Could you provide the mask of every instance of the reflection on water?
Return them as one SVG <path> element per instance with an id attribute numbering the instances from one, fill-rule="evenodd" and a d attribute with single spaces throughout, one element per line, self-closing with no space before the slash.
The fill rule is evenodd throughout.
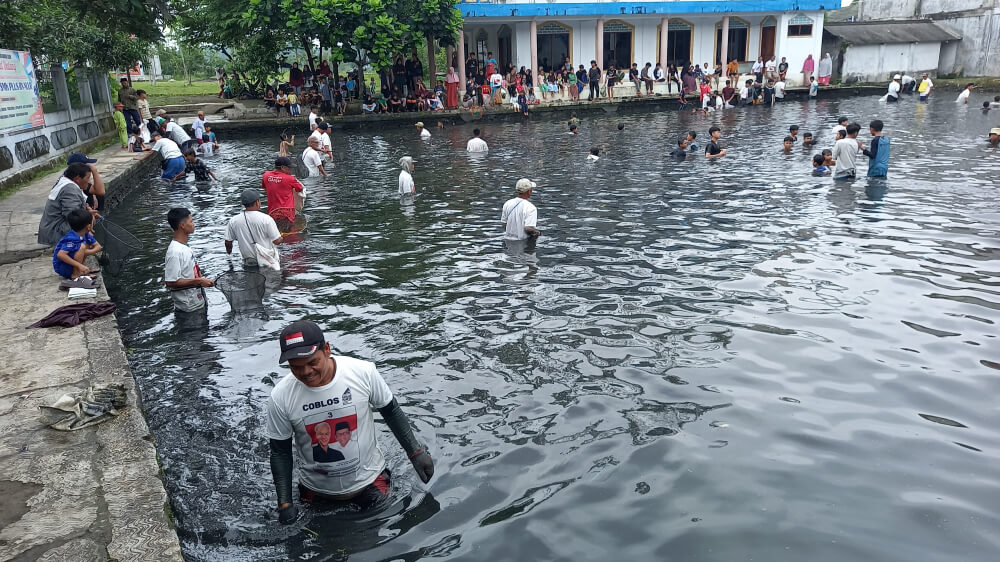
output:
<path id="1" fill-rule="evenodd" d="M 707 116 L 671 113 L 583 116 L 580 136 L 565 135 L 565 123 L 540 113 L 523 123 L 479 123 L 492 152 L 483 156 L 463 152 L 473 125 L 442 129 L 427 143 L 408 129 L 338 135 L 331 181 L 310 180 L 305 229 L 281 249 L 284 271 L 269 279 L 263 314 L 233 315 L 221 293 L 209 289 L 208 329 L 179 329 L 162 282 L 162 257 L 170 237 L 163 215 L 171 205 L 191 207 L 197 227 L 191 242 L 204 271 L 214 278 L 231 267 L 223 248 L 224 223 L 273 158 L 273 136 L 227 140 L 210 164 L 224 181 L 207 190 L 152 182 L 112 217 L 143 239 L 145 248 L 118 280 L 110 280 L 187 558 L 193 560 L 412 560 L 435 557 L 476 560 L 626 559 L 641 560 L 997 560 L 1000 556 L 995 389 L 1000 367 L 996 173 L 999 156 L 986 150 L 981 115 L 945 101 L 888 106 L 863 98 L 800 103 Z M 337 351 L 376 361 L 437 462 L 436 477 L 424 487 L 386 428 L 380 434 L 393 474 L 392 507 L 376 515 L 309 510 L 295 527 L 278 526 L 263 430 L 263 404 L 278 376 L 276 332 L 301 315 L 319 320 Z M 837 183 L 810 175 L 810 151 L 779 152 L 788 124 L 813 133 L 825 148 L 840 113 L 863 123 L 881 117 L 894 151 L 889 179 Z M 498 212 L 521 175 L 536 179 L 541 238 L 530 248 L 502 243 Z M 713 163 L 698 157 L 677 163 L 666 155 L 683 132 L 694 128 L 702 138 L 713 123 L 722 126 L 728 157 Z M 395 191 L 401 155 L 415 156 L 418 198 L 401 202 Z M 592 145 L 605 154 L 596 165 L 584 161 Z"/>

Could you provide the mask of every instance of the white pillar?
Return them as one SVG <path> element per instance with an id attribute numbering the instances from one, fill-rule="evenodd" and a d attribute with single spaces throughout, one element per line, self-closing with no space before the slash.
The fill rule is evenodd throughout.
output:
<path id="1" fill-rule="evenodd" d="M 538 91 L 541 76 L 538 71 L 538 60 L 537 37 L 537 21 L 533 19 L 530 22 L 529 30 L 530 52 L 530 70 L 532 78 L 532 86 Z"/>
<path id="2" fill-rule="evenodd" d="M 463 95 L 467 86 L 465 45 L 464 36 L 464 32 L 461 28 L 458 33 L 458 72 L 460 80 L 460 91 Z"/>
<path id="3" fill-rule="evenodd" d="M 729 20 L 729 16 L 724 16 L 722 21 L 720 53 L 720 59 L 723 69 L 723 75 L 728 77 L 727 66 L 728 62 L 727 58 L 728 52 L 728 40 Z"/>
<path id="4" fill-rule="evenodd" d="M 599 68 L 603 68 L 603 35 L 604 19 L 598 19 L 596 23 L 596 60 Z"/>
<path id="5" fill-rule="evenodd" d="M 669 18 L 663 17 L 665 18 L 661 18 L 660 41 L 659 63 L 663 66 L 664 74 L 669 65 L 668 58 L 668 34 Z"/>

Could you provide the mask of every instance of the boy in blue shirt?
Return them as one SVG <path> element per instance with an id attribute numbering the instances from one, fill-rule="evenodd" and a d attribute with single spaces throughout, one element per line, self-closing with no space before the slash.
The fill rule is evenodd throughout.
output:
<path id="1" fill-rule="evenodd" d="M 53 254 L 53 268 L 56 273 L 65 278 L 73 279 L 93 273 L 85 264 L 86 258 L 101 251 L 101 246 L 92 235 L 93 227 L 93 217 L 89 211 L 82 209 L 75 209 L 68 214 L 67 221 L 71 230 L 56 244 Z"/>
<path id="2" fill-rule="evenodd" d="M 870 122 L 870 132 L 873 137 L 869 149 L 863 149 L 863 154 L 870 158 L 867 177 L 886 177 L 888 172 L 890 148 L 890 143 L 887 137 L 882 136 L 882 132 L 884 125 L 881 120 L 874 120 Z"/>
<path id="3" fill-rule="evenodd" d="M 830 168 L 825 164 L 826 158 L 823 154 L 814 154 L 812 163 L 813 165 L 813 170 L 812 174 L 815 176 L 825 176 L 830 174 Z"/>

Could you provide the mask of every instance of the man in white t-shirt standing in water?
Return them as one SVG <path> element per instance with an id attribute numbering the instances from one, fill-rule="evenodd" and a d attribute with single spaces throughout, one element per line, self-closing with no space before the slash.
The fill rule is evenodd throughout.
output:
<path id="1" fill-rule="evenodd" d="M 473 138 L 467 142 L 467 152 L 474 153 L 488 152 L 489 148 L 486 142 L 480 137 L 481 133 L 480 129 L 477 128 L 473 130 Z"/>
<path id="2" fill-rule="evenodd" d="M 529 200 L 533 190 L 538 184 L 523 178 L 517 181 L 516 188 L 517 196 L 507 201 L 503 207 L 500 220 L 505 229 L 504 240 L 524 240 L 539 237 L 540 231 L 536 228 L 537 222 L 537 209 Z"/>
<path id="3" fill-rule="evenodd" d="M 188 238 L 195 230 L 192 215 L 187 208 L 172 208 L 167 215 L 167 221 L 174 234 L 166 252 L 164 271 L 164 282 L 172 297 L 175 309 L 180 312 L 189 313 L 203 310 L 206 304 L 204 292 L 204 287 L 213 287 L 215 282 L 203 277 L 192 250 L 187 246 Z"/>
<path id="4" fill-rule="evenodd" d="M 328 160 L 332 160 L 332 144 L 328 132 L 329 128 L 329 124 L 325 122 L 321 122 L 311 134 L 309 138 L 310 139 L 316 138 L 318 142 L 317 150 Z"/>
<path id="5" fill-rule="evenodd" d="M 276 255 L 276 245 L 282 243 L 283 239 L 274 219 L 270 216 L 261 212 L 260 195 L 256 189 L 248 188 L 241 193 L 241 202 L 246 210 L 230 218 L 227 227 L 224 244 L 227 254 L 232 254 L 234 245 L 233 241 L 237 242 L 244 264 L 259 266 L 256 245 L 260 245 L 263 249 Z"/>
<path id="6" fill-rule="evenodd" d="M 318 150 L 320 142 L 316 137 L 310 136 L 307 142 L 308 146 L 303 151 L 301 158 L 308 171 L 308 177 L 319 177 L 321 174 L 324 180 L 327 176 L 324 168 L 321 154 Z"/>
<path id="7" fill-rule="evenodd" d="M 378 411 L 406 453 L 422 482 L 427 483 L 434 474 L 433 461 L 414 436 L 408 419 L 373 363 L 344 356 L 334 356 L 320 328 L 311 321 L 301 320 L 288 325 L 279 335 L 280 363 L 288 362 L 291 372 L 276 384 L 267 403 L 268 418 L 266 432 L 270 442 L 270 464 L 277 495 L 279 522 L 291 525 L 299 515 L 292 497 L 293 447 L 299 458 L 299 498 L 304 503 L 322 502 L 351 503 L 362 509 L 376 507 L 389 496 L 391 474 L 375 437 L 376 431 L 372 410 Z M 340 444 L 343 460 L 314 459 L 314 446 L 319 443 L 316 433 L 316 428 L 338 428 L 338 435 L 349 436 L 349 445 Z M 342 432 L 345 423 L 349 432 Z"/>

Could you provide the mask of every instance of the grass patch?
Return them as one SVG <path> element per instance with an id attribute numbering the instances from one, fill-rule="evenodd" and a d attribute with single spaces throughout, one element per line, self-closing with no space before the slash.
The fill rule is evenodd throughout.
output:
<path id="1" fill-rule="evenodd" d="M 154 85 L 147 83 L 142 83 L 136 82 L 134 88 L 146 90 L 148 98 L 167 97 L 198 96 L 217 95 L 219 91 L 219 87 L 217 82 L 213 80 L 209 81 L 195 81 L 188 85 L 183 80 L 177 81 L 166 81 L 160 80 Z"/>

